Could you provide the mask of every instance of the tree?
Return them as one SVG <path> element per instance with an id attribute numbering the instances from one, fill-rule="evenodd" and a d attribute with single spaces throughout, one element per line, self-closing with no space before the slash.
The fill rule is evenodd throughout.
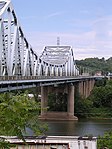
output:
<path id="1" fill-rule="evenodd" d="M 47 129 L 47 127 L 43 125 L 41 125 L 38 119 L 38 116 L 40 112 L 40 103 L 36 102 L 33 98 L 29 98 L 27 92 L 20 94 L 16 94 L 16 95 L 12 93 L 4 93 L 0 95 L 0 135 L 4 135 L 9 136 L 15 135 L 17 136 L 24 141 L 24 135 L 26 135 L 26 127 L 28 127 L 32 129 L 34 133 L 34 135 L 40 135 L 40 134 L 44 135 Z M 3 143 L 3 139 L 2 141 L 0 141 L 2 143 Z"/>
<path id="2" fill-rule="evenodd" d="M 106 85 L 104 86 L 99 86 L 94 88 L 90 97 L 89 98 L 93 101 L 93 105 L 98 108 L 98 107 L 102 107 L 103 105 L 103 107 L 112 108 L 112 81 L 107 81 Z"/>
<path id="3" fill-rule="evenodd" d="M 112 149 L 112 131 L 108 132 L 106 132 L 103 137 L 99 136 L 98 139 L 98 143 L 97 141 L 98 147 L 98 149 L 103 149 L 105 147 L 109 148 L 107 149 Z"/>
<path id="4" fill-rule="evenodd" d="M 11 142 L 5 141 L 5 139 L 3 137 L 0 137 L 0 149 L 10 149 L 10 147 L 14 147 L 16 146 L 9 143 Z"/>
<path id="5" fill-rule="evenodd" d="M 90 111 L 92 107 L 92 101 L 84 98 L 79 95 L 78 94 L 75 98 L 75 103 L 73 104 L 75 104 L 74 108 L 75 106 L 74 111 L 76 116 L 79 117 L 84 117 L 88 118 L 90 114 Z"/>
<path id="6" fill-rule="evenodd" d="M 51 111 L 62 111 L 66 112 L 67 110 L 67 95 L 65 92 L 64 94 L 62 93 L 54 94 L 56 93 L 50 93 L 48 97 L 48 108 L 49 106 L 48 110 Z"/>

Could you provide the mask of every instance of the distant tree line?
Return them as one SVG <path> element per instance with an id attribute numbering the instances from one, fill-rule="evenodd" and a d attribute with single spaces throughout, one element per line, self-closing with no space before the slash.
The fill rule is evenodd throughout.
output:
<path id="1" fill-rule="evenodd" d="M 102 75 L 106 75 L 109 73 L 107 72 L 112 72 L 112 57 L 108 58 L 110 59 L 100 58 L 102 59 L 96 58 L 87 58 L 83 60 L 76 60 L 76 64 L 80 69 L 81 72 L 86 71 L 87 72 L 88 71 L 92 74 L 93 74 L 94 76 L 95 72 L 100 71 L 102 72 Z"/>

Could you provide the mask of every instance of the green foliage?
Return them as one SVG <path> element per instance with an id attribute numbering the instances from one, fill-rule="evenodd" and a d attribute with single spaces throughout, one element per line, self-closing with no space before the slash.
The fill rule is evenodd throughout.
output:
<path id="1" fill-rule="evenodd" d="M 95 74 L 96 71 L 101 71 L 103 75 L 107 74 L 108 72 L 112 72 L 112 57 L 110 57 L 110 58 L 106 60 L 104 58 L 98 59 L 100 58 L 87 58 L 84 60 L 76 60 L 76 63 L 79 68 L 83 67 L 87 68 L 92 72 L 90 73 Z"/>
<path id="2" fill-rule="evenodd" d="M 97 108 L 102 106 L 102 101 L 104 100 L 105 92 L 104 88 L 102 87 L 95 87 L 92 92 L 92 93 L 90 97 L 93 102 L 93 106 Z"/>
<path id="3" fill-rule="evenodd" d="M 74 109 L 75 111 L 75 115 L 77 115 L 80 119 L 80 117 L 93 118 L 111 118 L 112 116 L 112 111 L 111 113 L 112 109 L 112 80 L 108 81 L 107 79 L 105 83 L 105 80 L 103 80 L 102 84 L 100 81 L 101 86 L 99 86 L 99 82 L 94 88 L 92 91 L 90 96 L 86 99 L 84 99 L 78 95 L 75 98 L 75 107 L 74 105 L 75 109 Z"/>
<path id="4" fill-rule="evenodd" d="M 98 139 L 97 145 L 98 143 L 98 149 L 102 149 L 102 148 L 106 147 L 110 149 L 112 149 L 112 131 L 108 132 L 106 132 L 103 137 L 99 136 Z"/>
<path id="5" fill-rule="evenodd" d="M 112 80 L 108 80 L 110 81 L 107 81 L 107 85 L 112 86 Z"/>
<path id="6" fill-rule="evenodd" d="M 48 110 L 51 111 L 65 111 L 63 112 L 67 111 L 67 94 L 60 93 L 56 94 L 55 93 L 51 93 L 50 95 L 49 93 L 48 102 L 48 108 L 49 106 Z"/>
<path id="7" fill-rule="evenodd" d="M 112 81 L 107 81 L 107 84 L 105 86 L 97 87 L 94 88 L 90 97 L 90 98 L 93 102 L 93 105 L 98 108 L 99 107 L 103 107 L 101 106 L 106 107 L 107 107 L 112 109 L 112 84 L 111 86 L 112 82 Z"/>
<path id="8" fill-rule="evenodd" d="M 11 149 L 9 148 L 14 147 L 16 146 L 9 143 L 9 142 L 4 139 L 5 138 L 0 137 L 0 149 Z"/>
<path id="9" fill-rule="evenodd" d="M 99 79 L 95 81 L 95 86 L 99 87 L 107 85 L 106 84 L 107 80 L 106 76 L 104 79 Z"/>
<path id="10" fill-rule="evenodd" d="M 40 124 L 38 120 L 38 116 L 40 112 L 40 103 L 36 102 L 33 98 L 29 98 L 27 92 L 20 94 L 8 93 L 4 93 L 0 95 L 0 135 L 11 136 L 15 135 L 19 137 L 20 138 L 25 141 L 24 138 L 23 133 L 25 136 L 26 132 L 26 127 L 27 127 L 31 128 L 34 132 L 35 135 L 45 134 L 47 127 L 42 124 Z"/>
<path id="11" fill-rule="evenodd" d="M 93 107 L 90 112 L 91 113 L 90 116 L 92 118 L 111 118 L 112 116 L 112 111 L 111 113 L 112 109 L 112 81 L 110 81 L 106 80 L 105 86 L 104 84 L 100 86 L 99 85 L 99 84 L 94 88 L 91 94 L 88 99 L 89 101 L 90 99 L 93 103 Z"/>
<path id="12" fill-rule="evenodd" d="M 89 117 L 91 108 L 92 108 L 92 102 L 90 100 L 82 98 L 81 96 L 77 96 L 75 99 L 75 104 L 74 108 L 75 106 L 74 112 L 75 110 L 75 115 L 79 117 L 87 117 L 85 118 Z"/>
<path id="13" fill-rule="evenodd" d="M 100 119 L 104 118 L 103 119 L 107 118 L 111 118 L 112 116 L 112 114 L 111 109 L 103 107 L 95 108 L 97 107 L 92 107 L 89 112 L 89 117 L 91 118 L 95 118 L 95 119 L 99 118 L 97 119 L 102 118 Z"/>

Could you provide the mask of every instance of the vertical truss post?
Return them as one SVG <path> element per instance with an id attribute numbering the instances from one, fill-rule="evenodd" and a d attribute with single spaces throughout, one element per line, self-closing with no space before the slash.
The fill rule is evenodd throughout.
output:
<path id="1" fill-rule="evenodd" d="M 23 76 L 27 75 L 27 66 L 28 54 L 28 49 L 26 49 L 26 52 L 24 65 L 24 71 Z"/>
<path id="2" fill-rule="evenodd" d="M 46 68 L 45 66 L 45 76 L 48 76 L 48 66 L 49 65 L 45 64 Z"/>
<path id="3" fill-rule="evenodd" d="M 59 69 L 57 65 L 56 67 L 56 76 L 60 75 L 59 74 Z"/>
<path id="4" fill-rule="evenodd" d="M 7 75 L 8 75 L 7 62 L 7 57 L 6 48 L 5 37 L 4 32 L 5 28 L 4 30 L 3 20 L 1 20 L 1 28 L 0 32 L 2 33 L 0 33 L 2 37 L 1 40 L 1 44 L 2 42 L 1 47 L 1 55 L 2 53 L 1 57 L 2 56 L 1 60 L 2 64 L 1 69 L 2 67 L 1 71 L 2 75 L 1 73 L 2 76 Z"/>
<path id="5" fill-rule="evenodd" d="M 31 62 L 32 72 L 32 76 L 34 76 L 34 53 L 32 51 L 31 55 L 31 59 L 32 57 Z"/>
<path id="6" fill-rule="evenodd" d="M 28 75 L 31 76 L 32 76 L 32 67 L 31 54 L 30 47 L 29 45 L 28 52 Z"/>
<path id="7" fill-rule="evenodd" d="M 3 31 L 2 24 L 2 19 L 0 17 L 0 76 L 2 76 L 2 54 L 3 50 L 2 52 L 3 48 L 3 34 L 2 29 Z"/>
<path id="8" fill-rule="evenodd" d="M 7 47 L 8 53 L 8 57 L 7 61 L 8 69 L 8 75 L 11 76 L 11 71 L 10 67 L 11 61 L 10 62 L 11 56 L 11 15 L 10 8 L 8 8 L 7 12 L 8 10 L 8 49 Z"/>

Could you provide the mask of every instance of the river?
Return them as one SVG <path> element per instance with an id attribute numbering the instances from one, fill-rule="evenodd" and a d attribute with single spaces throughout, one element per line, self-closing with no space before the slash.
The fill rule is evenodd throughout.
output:
<path id="1" fill-rule="evenodd" d="M 92 135 L 98 137 L 96 136 L 100 135 L 102 136 L 106 130 L 107 131 L 112 130 L 112 120 L 93 120 L 81 119 L 77 121 L 44 121 L 47 122 L 49 129 L 47 133 L 47 135 L 51 135 L 52 137 L 52 135 L 56 136 L 60 135 L 61 136 L 79 136 Z"/>

